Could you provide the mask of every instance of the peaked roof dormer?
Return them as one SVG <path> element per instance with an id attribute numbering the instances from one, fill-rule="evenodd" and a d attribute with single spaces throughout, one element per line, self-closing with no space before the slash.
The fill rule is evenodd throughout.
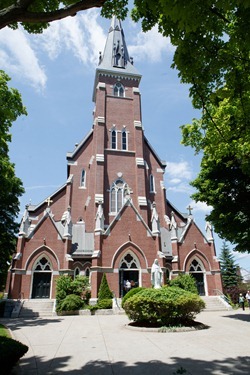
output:
<path id="1" fill-rule="evenodd" d="M 116 16 L 113 16 L 109 30 L 103 54 L 100 52 L 99 60 L 99 64 L 96 70 L 95 84 L 94 89 L 94 93 L 95 93 L 95 88 L 98 81 L 98 77 L 100 73 L 107 74 L 113 74 L 134 77 L 140 81 L 141 76 L 133 64 L 133 59 L 129 55 L 121 22 Z M 94 94 L 92 99 L 95 99 L 95 94 Z"/>

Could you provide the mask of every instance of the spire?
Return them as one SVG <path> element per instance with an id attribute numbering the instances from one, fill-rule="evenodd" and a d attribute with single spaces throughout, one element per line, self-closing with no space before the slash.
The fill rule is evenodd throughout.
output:
<path id="1" fill-rule="evenodd" d="M 130 74 L 140 76 L 137 70 L 133 65 L 133 60 L 129 56 L 126 43 L 124 34 L 120 20 L 113 16 L 106 43 L 103 55 L 100 52 L 98 70 L 106 70 L 119 73 L 120 74 Z"/>

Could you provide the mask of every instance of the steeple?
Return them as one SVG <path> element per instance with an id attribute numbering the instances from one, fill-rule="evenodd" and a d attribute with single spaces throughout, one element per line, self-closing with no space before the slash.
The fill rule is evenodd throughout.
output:
<path id="1" fill-rule="evenodd" d="M 103 55 L 100 51 L 99 64 L 96 70 L 96 75 L 95 82 L 93 99 L 95 99 L 95 88 L 98 81 L 98 77 L 100 73 L 107 74 L 112 74 L 136 77 L 140 82 L 141 76 L 133 64 L 133 59 L 129 55 L 126 43 L 124 34 L 120 20 L 113 16 L 109 30 Z"/>
<path id="2" fill-rule="evenodd" d="M 100 52 L 99 65 L 98 69 L 105 70 L 110 70 L 115 71 L 120 73 L 133 74 L 139 74 L 133 65 L 133 60 L 129 56 L 125 39 L 124 33 L 122 28 L 121 21 L 114 16 L 113 16 L 106 43 L 103 55 L 102 56 Z M 125 72 L 121 72 L 122 69 Z"/>

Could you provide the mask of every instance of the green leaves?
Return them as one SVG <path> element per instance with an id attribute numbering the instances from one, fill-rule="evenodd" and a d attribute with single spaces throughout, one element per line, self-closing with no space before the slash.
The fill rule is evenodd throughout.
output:
<path id="1" fill-rule="evenodd" d="M 0 187 L 1 185 L 0 194 L 0 271 L 0 282 L 1 286 L 5 282 L 4 277 L 7 270 L 11 255 L 15 250 L 16 237 L 15 237 L 18 227 L 17 223 L 15 221 L 19 212 L 19 198 L 23 193 L 24 191 L 21 180 L 15 176 L 15 166 L 10 162 L 8 152 L 9 151 L 8 144 L 11 140 L 10 129 L 14 121 L 21 115 L 26 114 L 26 110 L 22 103 L 21 96 L 17 90 L 8 87 L 8 83 L 10 79 L 3 71 L 0 71 Z"/>
<path id="2" fill-rule="evenodd" d="M 235 286 L 237 286 L 241 280 L 241 278 L 239 275 L 238 270 L 238 266 L 235 262 L 234 257 L 229 248 L 226 244 L 227 243 L 223 242 L 223 246 L 221 250 L 221 254 L 219 259 L 220 261 L 221 274 L 222 278 L 223 287 L 226 289 Z"/>

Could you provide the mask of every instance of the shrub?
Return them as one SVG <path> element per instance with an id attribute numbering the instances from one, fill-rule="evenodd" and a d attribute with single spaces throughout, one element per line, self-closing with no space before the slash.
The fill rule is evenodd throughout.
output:
<path id="1" fill-rule="evenodd" d="M 170 286 L 175 286 L 195 294 L 198 294 L 197 286 L 196 285 L 196 281 L 194 277 L 190 274 L 179 274 L 178 276 L 170 281 Z"/>
<path id="2" fill-rule="evenodd" d="M 73 294 L 66 296 L 66 297 L 62 302 L 60 305 L 60 310 L 58 311 L 72 311 L 79 310 L 82 306 L 83 308 L 84 303 L 81 298 L 81 297 L 74 294 Z"/>
<path id="3" fill-rule="evenodd" d="M 13 366 L 17 363 L 20 358 L 28 351 L 28 347 L 20 342 L 8 337 L 0 336 L 0 355 L 1 373 L 4 374 L 8 374 Z"/>
<path id="4" fill-rule="evenodd" d="M 196 314 L 200 312 L 205 306 L 204 301 L 197 295 L 177 287 L 163 287 L 159 289 L 145 289 L 131 297 L 124 303 L 124 309 L 129 318 L 130 319 L 138 323 L 162 326 L 179 325 L 184 325 L 193 320 Z"/>
<path id="5" fill-rule="evenodd" d="M 122 309 L 124 304 L 127 300 L 127 299 L 136 294 L 142 290 L 146 288 L 141 287 L 137 287 L 135 288 L 130 289 L 130 291 L 126 293 L 124 297 L 122 299 Z"/>
<path id="6" fill-rule="evenodd" d="M 98 303 L 100 300 L 107 299 L 111 299 L 113 298 L 113 294 L 110 289 L 107 281 L 106 274 L 104 273 L 102 278 L 98 294 Z"/>
<path id="7" fill-rule="evenodd" d="M 112 299 L 103 299 L 99 301 L 98 301 L 97 305 L 98 309 L 112 309 Z"/>
<path id="8" fill-rule="evenodd" d="M 74 281 L 71 276 L 63 275 L 58 278 L 56 284 L 56 311 L 65 311 L 67 310 L 62 310 L 62 306 L 61 306 L 67 296 L 71 295 L 75 295 L 79 297 L 80 297 L 82 304 L 84 303 L 88 303 L 90 297 L 89 282 L 87 277 L 83 276 L 77 276 Z"/>

